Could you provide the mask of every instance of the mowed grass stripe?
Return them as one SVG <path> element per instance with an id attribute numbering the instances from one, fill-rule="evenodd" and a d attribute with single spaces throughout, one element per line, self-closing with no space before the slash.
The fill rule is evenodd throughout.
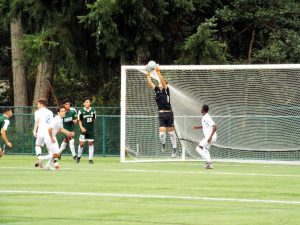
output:
<path id="1" fill-rule="evenodd" d="M 161 195 L 139 194 L 134 194 L 112 193 L 106 193 L 84 192 L 69 192 L 47 191 L 32 191 L 24 190 L 20 191 L 10 190 L 0 190 L 0 193 L 5 194 L 22 194 L 39 195 L 43 194 L 48 195 L 74 196 L 85 196 L 100 197 L 123 198 L 156 199 L 160 199 L 181 200 L 189 200 L 212 201 L 216 201 L 239 202 L 243 202 L 264 203 L 281 204 L 300 205 L 300 201 L 295 201 L 273 200 L 250 199 L 227 198 L 215 198 L 199 196 L 175 196 Z"/>

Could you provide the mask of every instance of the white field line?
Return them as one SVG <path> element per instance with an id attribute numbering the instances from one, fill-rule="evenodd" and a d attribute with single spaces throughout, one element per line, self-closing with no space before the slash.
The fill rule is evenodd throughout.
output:
<path id="1" fill-rule="evenodd" d="M 18 194 L 25 195 L 23 194 L 32 195 L 51 195 L 74 196 L 80 196 L 103 197 L 121 198 L 152 199 L 159 199 L 182 200 L 188 200 L 211 201 L 215 201 L 236 202 L 261 203 L 284 204 L 296 205 L 300 205 L 300 201 L 271 200 L 251 199 L 226 198 L 209 197 L 193 196 L 187 196 L 161 195 L 139 194 L 132 194 L 110 193 L 106 193 L 84 192 L 69 192 L 47 191 L 31 191 L 21 190 L 19 191 L 15 190 L 0 190 L 0 194 Z"/>
<path id="2" fill-rule="evenodd" d="M 151 173 L 172 174 L 204 174 L 211 175 L 209 174 L 216 175 L 226 175 L 245 176 L 249 176 L 270 177 L 285 177 L 300 178 L 300 175 L 295 174 L 272 174 L 252 173 L 245 173 L 225 172 L 214 172 L 210 170 L 211 171 L 186 171 L 156 170 L 148 170 L 128 169 L 119 169 L 121 170 L 113 169 L 83 169 L 65 168 L 60 169 L 63 171 L 89 171 L 110 172 L 114 172 L 135 173 Z M 24 167 L 0 167 L 0 169 L 22 170 L 41 170 L 40 168 Z"/>

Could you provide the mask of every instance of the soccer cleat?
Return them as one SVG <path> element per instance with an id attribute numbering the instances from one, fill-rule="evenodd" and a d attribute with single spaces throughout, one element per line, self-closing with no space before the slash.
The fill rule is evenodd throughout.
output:
<path id="1" fill-rule="evenodd" d="M 207 162 L 206 165 L 202 166 L 206 169 L 213 169 L 214 168 L 212 162 Z"/>
<path id="2" fill-rule="evenodd" d="M 89 164 L 94 164 L 93 160 L 89 160 Z"/>
<path id="3" fill-rule="evenodd" d="M 177 154 L 177 149 L 175 148 L 173 148 L 172 153 L 172 158 L 175 158 Z"/>
<path id="4" fill-rule="evenodd" d="M 58 162 L 55 162 L 54 164 L 54 168 L 57 170 L 61 169 L 60 168 L 60 166 Z"/>
<path id="5" fill-rule="evenodd" d="M 41 156 L 38 156 L 38 159 L 35 164 L 35 167 L 39 167 L 42 168 L 42 161 Z"/>
<path id="6" fill-rule="evenodd" d="M 162 144 L 162 152 L 164 152 L 166 148 L 166 144 Z"/>
<path id="7" fill-rule="evenodd" d="M 73 160 L 76 160 L 77 159 L 77 155 L 74 155 L 73 158 Z"/>
<path id="8" fill-rule="evenodd" d="M 80 163 L 80 161 L 81 157 L 77 157 L 76 159 L 76 163 Z"/>

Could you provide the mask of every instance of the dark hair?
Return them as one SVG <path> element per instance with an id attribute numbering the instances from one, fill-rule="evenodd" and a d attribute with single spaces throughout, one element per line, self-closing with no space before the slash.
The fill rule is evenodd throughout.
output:
<path id="1" fill-rule="evenodd" d="M 48 101 L 46 98 L 40 98 L 40 100 L 39 98 L 37 102 L 44 105 L 45 107 L 47 105 Z"/>
<path id="2" fill-rule="evenodd" d="M 12 110 L 12 108 L 8 107 L 4 107 L 3 109 L 3 113 L 5 113 Z"/>
<path id="3" fill-rule="evenodd" d="M 87 97 L 83 98 L 83 104 L 86 100 L 90 100 L 91 102 L 91 98 L 90 97 Z"/>
<path id="4" fill-rule="evenodd" d="M 59 106 L 56 111 L 57 111 L 58 114 L 62 108 L 65 108 L 63 105 L 61 106 Z"/>
<path id="5" fill-rule="evenodd" d="M 209 106 L 205 104 L 205 105 L 202 106 L 203 111 L 207 113 L 209 110 Z"/>
<path id="6" fill-rule="evenodd" d="M 66 103 L 70 103 L 71 105 L 72 101 L 69 99 L 64 99 L 62 103 L 65 104 Z"/>

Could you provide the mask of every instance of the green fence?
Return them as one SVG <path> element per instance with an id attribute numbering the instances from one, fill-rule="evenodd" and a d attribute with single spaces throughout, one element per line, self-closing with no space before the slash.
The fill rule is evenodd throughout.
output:
<path id="1" fill-rule="evenodd" d="M 120 147 L 120 121 L 119 108 L 115 107 L 95 107 L 97 113 L 97 117 L 95 121 L 94 129 L 95 139 L 94 146 L 95 144 L 95 154 L 102 156 L 118 156 Z M 9 128 L 7 132 L 8 138 L 13 144 L 13 149 L 7 149 L 7 154 L 35 154 L 34 145 L 35 147 L 35 140 L 33 136 L 34 116 L 34 108 L 30 107 L 14 107 L 14 115 L 10 120 L 10 124 Z M 79 143 L 79 127 L 77 124 L 75 131 L 75 146 L 77 152 L 77 147 Z M 62 135 L 58 134 L 58 138 L 60 144 L 62 141 Z M 88 148 L 86 143 L 84 150 L 84 154 L 88 152 Z M 69 147 L 62 154 L 70 154 Z M 55 108 L 49 108 L 55 112 Z M 0 112 L 2 112 L 2 107 L 0 107 Z M 45 147 L 44 149 L 45 153 L 46 151 Z"/>

